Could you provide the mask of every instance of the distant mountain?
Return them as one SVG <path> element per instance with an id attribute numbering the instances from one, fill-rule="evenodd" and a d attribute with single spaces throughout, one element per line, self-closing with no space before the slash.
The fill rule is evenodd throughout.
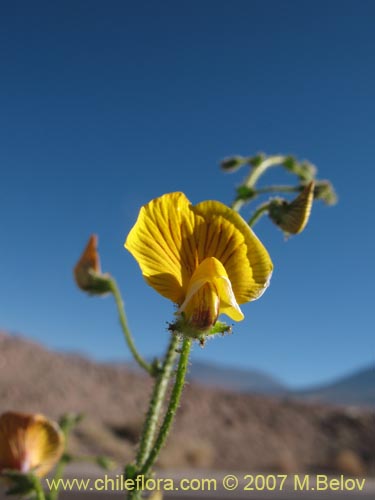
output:
<path id="1" fill-rule="evenodd" d="M 188 377 L 190 381 L 212 387 L 250 394 L 260 394 L 276 396 L 283 396 L 293 399 L 300 399 L 311 401 L 343 405 L 354 405 L 375 407 L 375 367 L 369 367 L 340 378 L 333 382 L 300 390 L 293 390 L 274 377 L 261 371 L 255 370 L 240 369 L 207 363 L 194 360 L 190 368 Z M 126 365 L 133 370 L 138 371 L 138 367 L 132 362 Z"/>
<path id="2" fill-rule="evenodd" d="M 358 405 L 375 406 L 375 367 L 368 367 L 352 374 L 341 378 L 336 381 L 323 386 L 319 386 L 300 391 L 295 391 L 292 395 L 309 400 L 349 405 Z"/>
<path id="3" fill-rule="evenodd" d="M 239 392 L 252 393 L 257 393 L 271 395 L 278 395 L 285 394 L 289 391 L 282 383 L 275 378 L 263 372 L 255 370 L 250 370 L 219 366 L 212 364 L 194 361 L 190 369 L 189 376 L 190 380 L 202 384 L 213 387 L 218 387 L 230 390 L 234 390 Z"/>
<path id="4" fill-rule="evenodd" d="M 188 377 L 192 382 L 214 388 L 223 389 L 245 394 L 262 394 L 272 396 L 280 396 L 292 399 L 335 404 L 375 407 L 375 366 L 370 366 L 326 384 L 306 388 L 299 390 L 293 390 L 274 377 L 261 371 L 242 369 L 217 365 L 194 360 L 190 367 Z M 133 361 L 124 365 L 133 372 L 139 372 Z M 13 339 L 17 345 L 17 337 L 3 336 L 0 331 L 0 340 L 4 338 Z M 0 365 L 4 355 L 0 351 Z M 18 340 L 19 345 L 23 345 L 24 340 Z M 121 363 L 113 363 L 112 366 L 119 366 Z M 70 357 L 74 359 L 75 355 Z"/>
<path id="5" fill-rule="evenodd" d="M 293 398 L 334 404 L 368 406 L 375 406 L 375 367 L 368 367 L 329 383 L 300 390 L 292 390 L 275 378 L 261 371 L 240 369 L 205 363 L 195 361 L 192 365 L 189 376 L 192 381 L 210 386 L 246 393 L 255 393 L 269 395 L 287 396 Z"/>

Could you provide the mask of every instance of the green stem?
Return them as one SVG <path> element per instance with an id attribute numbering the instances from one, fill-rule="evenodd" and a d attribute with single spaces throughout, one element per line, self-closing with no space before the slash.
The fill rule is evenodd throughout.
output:
<path id="1" fill-rule="evenodd" d="M 144 493 L 140 490 L 133 490 L 128 492 L 127 499 L 132 500 L 142 500 L 143 494 Z"/>
<path id="2" fill-rule="evenodd" d="M 180 340 L 177 335 L 172 333 L 171 339 L 168 348 L 161 370 L 158 375 L 155 383 L 141 438 L 138 452 L 136 460 L 136 464 L 137 468 L 141 468 L 150 452 L 154 439 L 157 425 L 162 406 L 168 386 L 169 381 L 174 367 L 174 362 L 177 355 L 176 349 Z"/>
<path id="3" fill-rule="evenodd" d="M 263 175 L 268 168 L 282 164 L 285 160 L 285 156 L 278 155 L 276 156 L 272 156 L 268 158 L 263 161 L 257 166 L 252 168 L 249 174 L 245 180 L 243 185 L 249 188 L 254 188 L 255 184 L 259 179 L 261 175 Z M 246 202 L 245 200 L 235 200 L 232 205 L 232 209 L 239 212 L 242 207 Z"/>
<path id="4" fill-rule="evenodd" d="M 282 164 L 285 160 L 285 156 L 279 155 L 275 156 L 271 156 L 263 161 L 256 167 L 251 170 L 244 184 L 248 187 L 254 187 L 256 183 L 260 177 L 270 167 Z"/>
<path id="5" fill-rule="evenodd" d="M 39 500 L 45 500 L 45 494 L 43 489 L 41 483 L 40 479 L 36 476 L 33 476 L 33 482 L 34 490 L 36 494 L 36 499 Z"/>
<path id="6" fill-rule="evenodd" d="M 186 377 L 189 356 L 192 342 L 190 338 L 185 338 L 183 342 L 174 386 L 171 395 L 169 404 L 165 416 L 155 443 L 146 461 L 140 471 L 138 475 L 146 475 L 148 473 L 155 462 L 167 438 L 179 404 Z"/>
<path id="7" fill-rule="evenodd" d="M 124 335 L 125 339 L 130 350 L 135 360 L 141 368 L 145 369 L 150 375 L 155 376 L 155 370 L 153 366 L 145 361 L 143 357 L 139 354 L 135 346 L 135 344 L 128 325 L 123 302 L 120 291 L 114 278 L 111 277 L 109 281 L 111 290 L 115 299 L 118 311 L 120 322 Z"/>
<path id="8" fill-rule="evenodd" d="M 270 193 L 281 192 L 290 193 L 299 192 L 302 190 L 302 186 L 294 186 L 280 185 L 276 185 L 274 186 L 268 186 L 261 188 L 256 189 L 256 193 L 257 195 L 261 194 Z"/>
<path id="9" fill-rule="evenodd" d="M 60 480 L 63 476 L 64 471 L 67 463 L 63 456 L 61 459 L 57 464 L 52 484 L 56 485 L 60 484 Z M 50 500 L 57 500 L 59 492 L 58 487 L 54 485 L 54 489 L 50 489 L 52 490 L 47 494 L 47 499 Z"/>
<path id="10" fill-rule="evenodd" d="M 251 217 L 248 222 L 249 227 L 253 227 L 258 220 L 268 211 L 270 204 L 271 203 L 267 202 L 258 207 L 255 211 Z"/>

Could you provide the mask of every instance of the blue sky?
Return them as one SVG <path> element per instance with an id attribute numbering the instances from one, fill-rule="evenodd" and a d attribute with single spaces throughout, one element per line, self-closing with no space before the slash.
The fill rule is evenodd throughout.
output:
<path id="1" fill-rule="evenodd" d="M 142 204 L 168 191 L 181 190 L 195 203 L 207 198 L 231 203 L 234 189 L 246 172 L 224 175 L 217 166 L 222 157 L 234 154 L 291 153 L 317 164 L 320 176 L 332 180 L 341 200 L 333 209 L 316 204 L 306 232 L 285 242 L 281 233 L 264 218 L 255 229 L 268 249 L 276 266 L 271 285 L 261 300 L 244 306 L 245 320 L 236 326 L 233 336 L 210 341 L 204 349 L 195 348 L 193 359 L 264 370 L 295 386 L 322 382 L 369 364 L 374 361 L 373 320 L 374 237 L 371 205 L 374 189 L 374 68 L 375 39 L 373 27 L 375 4 L 371 1 L 219 1 L 70 1 L 58 2 L 9 2 L 2 6 L 0 22 L 1 91 L 0 96 L 0 192 L 2 276 L 0 294 L 0 328 L 21 333 L 54 348 L 80 352 L 102 360 L 127 358 L 112 299 L 89 298 L 77 290 L 72 279 L 72 268 L 91 232 L 99 234 L 103 269 L 115 275 L 124 294 L 129 320 L 141 352 L 148 356 L 162 352 L 167 341 L 165 322 L 172 319 L 173 306 L 144 283 L 137 264 L 122 246 Z"/>

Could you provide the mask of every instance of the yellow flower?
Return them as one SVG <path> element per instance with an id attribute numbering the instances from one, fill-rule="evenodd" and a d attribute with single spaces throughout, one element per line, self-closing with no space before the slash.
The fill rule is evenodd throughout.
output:
<path id="1" fill-rule="evenodd" d="M 38 414 L 27 414 L 12 412 L 8 412 L 0 415 L 0 473 L 6 469 L 15 470 L 26 473 L 33 472 L 39 477 L 43 476 L 52 468 L 62 455 L 64 448 L 64 437 L 57 424 L 48 420 L 43 416 Z"/>
<path id="2" fill-rule="evenodd" d="M 220 314 L 225 314 L 235 321 L 240 321 L 244 318 L 239 305 L 258 298 L 268 285 L 272 270 L 272 263 L 266 250 L 247 224 L 236 212 L 218 201 L 204 201 L 193 207 L 183 193 L 176 192 L 163 195 L 142 207 L 136 223 L 128 235 L 125 246 L 136 259 L 148 284 L 165 297 L 176 303 L 179 307 L 178 311 L 192 329 L 201 332 L 211 329 Z"/>

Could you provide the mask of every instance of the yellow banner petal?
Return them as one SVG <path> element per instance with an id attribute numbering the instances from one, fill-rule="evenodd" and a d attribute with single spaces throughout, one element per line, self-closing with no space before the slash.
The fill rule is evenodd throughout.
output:
<path id="1" fill-rule="evenodd" d="M 190 206 L 190 202 L 183 193 L 176 192 L 167 194 L 153 200 L 142 208 L 136 223 L 130 232 L 124 246 L 130 251 L 137 261 L 147 282 L 163 296 L 179 304 L 183 301 L 187 285 L 195 268 L 195 253 L 194 248 L 190 248 L 191 244 L 195 245 L 193 235 L 196 217 Z"/>

